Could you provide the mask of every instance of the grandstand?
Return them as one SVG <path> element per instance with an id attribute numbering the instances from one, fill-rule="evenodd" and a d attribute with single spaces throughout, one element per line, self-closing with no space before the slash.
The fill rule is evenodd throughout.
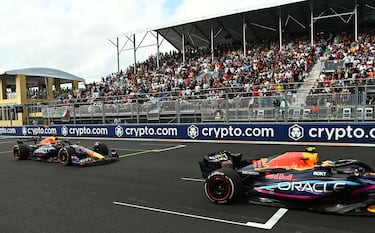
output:
<path id="1" fill-rule="evenodd" d="M 243 10 L 154 29 L 151 31 L 170 42 L 178 51 L 168 53 L 152 55 L 145 61 L 141 63 L 136 62 L 126 70 L 119 70 L 94 83 L 87 84 L 85 88 L 71 90 L 70 94 L 62 95 L 54 102 L 42 107 L 42 117 L 55 124 L 65 123 L 80 124 L 84 123 L 105 124 L 133 123 L 240 122 L 349 121 L 374 121 L 374 74 L 373 69 L 375 53 L 375 8 L 370 0 L 344 1 L 334 0 L 330 1 L 312 0 L 310 1 L 287 1 L 283 4 L 271 5 Z M 62 118 L 61 112 L 70 112 Z M 124 37 L 135 38 L 133 33 Z M 134 41 L 134 53 L 137 46 Z"/>
<path id="2" fill-rule="evenodd" d="M 63 71 L 51 68 L 33 67 L 6 71 L 5 73 L 0 75 L 0 109 L 1 113 L 0 124 L 2 126 L 15 126 L 35 124 L 43 124 L 48 125 L 50 119 L 42 115 L 41 109 L 43 105 L 46 106 L 51 103 L 53 103 L 57 93 L 62 93 L 64 90 L 60 87 L 69 83 L 76 90 L 79 82 L 84 82 L 84 79 Z M 60 116 L 64 116 L 63 112 Z"/>

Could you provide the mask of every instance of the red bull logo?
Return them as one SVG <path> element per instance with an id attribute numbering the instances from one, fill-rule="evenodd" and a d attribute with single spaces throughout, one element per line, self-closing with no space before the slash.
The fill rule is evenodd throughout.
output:
<path id="1" fill-rule="evenodd" d="M 266 174 L 265 179 L 279 180 L 292 181 L 293 177 L 293 174 L 275 173 L 277 174 Z"/>

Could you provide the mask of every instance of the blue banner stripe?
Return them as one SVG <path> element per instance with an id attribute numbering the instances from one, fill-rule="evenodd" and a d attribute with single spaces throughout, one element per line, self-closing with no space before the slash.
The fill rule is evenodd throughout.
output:
<path id="1" fill-rule="evenodd" d="M 375 124 L 356 124 L 351 124 L 184 124 L 168 125 L 164 124 L 150 125 L 69 125 L 59 126 L 55 125 L 47 127 L 39 126 L 9 127 L 0 127 L 0 136 L 39 136 L 57 135 L 69 137 L 97 137 L 120 138 L 147 138 L 170 139 L 215 140 L 235 140 L 258 141 L 304 142 L 329 142 L 370 143 L 375 141 Z"/>

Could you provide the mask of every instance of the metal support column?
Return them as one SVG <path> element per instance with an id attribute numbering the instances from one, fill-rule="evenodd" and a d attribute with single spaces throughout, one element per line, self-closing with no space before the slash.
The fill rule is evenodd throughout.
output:
<path id="1" fill-rule="evenodd" d="M 213 64 L 214 60 L 214 31 L 213 26 L 211 23 L 210 35 L 210 39 L 211 47 L 210 45 L 211 49 L 211 57 L 212 61 L 211 61 Z"/>
<path id="2" fill-rule="evenodd" d="M 133 73 L 136 74 L 137 74 L 137 66 L 136 61 L 137 63 L 136 58 L 136 49 L 137 51 L 135 37 L 135 32 L 133 35 L 133 44 L 134 60 L 134 69 Z"/>
<path id="3" fill-rule="evenodd" d="M 310 12 L 311 18 L 310 16 L 311 24 L 310 22 L 311 36 L 310 34 L 311 38 L 311 46 L 314 46 L 314 21 L 313 6 L 313 0 L 311 0 Z"/>
<path id="4" fill-rule="evenodd" d="M 247 25 L 244 16 L 243 19 L 242 25 L 243 31 L 243 53 L 246 58 L 246 49 L 247 51 L 246 46 L 246 29 Z"/>
<path id="5" fill-rule="evenodd" d="M 354 24 L 354 29 L 355 41 L 358 41 L 358 7 L 357 0 L 355 2 L 355 7 L 354 12 L 355 16 L 354 19 L 355 17 Z"/>
<path id="6" fill-rule="evenodd" d="M 182 63 L 185 64 L 185 35 L 186 34 L 182 33 L 182 59 L 183 57 Z"/>
<path id="7" fill-rule="evenodd" d="M 117 70 L 118 74 L 120 70 L 119 65 L 120 67 L 119 62 L 119 53 L 120 55 L 119 48 L 119 39 L 117 36 L 116 41 L 117 55 Z"/>
<path id="8" fill-rule="evenodd" d="M 157 61 L 157 67 L 159 70 L 160 66 L 160 60 L 159 62 L 160 58 L 160 52 L 159 48 L 160 50 L 159 39 L 159 34 L 158 31 L 156 35 L 157 47 L 157 55 L 156 53 Z"/>
<path id="9" fill-rule="evenodd" d="M 110 39 L 108 40 L 115 46 L 116 46 L 117 66 L 117 72 L 121 71 L 120 70 L 120 66 L 119 62 L 120 64 L 119 57 L 120 53 L 119 44 L 119 37 L 116 37 L 116 43 L 114 42 Z M 126 45 L 125 43 L 124 47 Z"/>
<path id="10" fill-rule="evenodd" d="M 279 49 L 281 52 L 283 44 L 282 41 L 283 37 L 282 39 L 282 20 L 281 15 L 281 11 L 280 9 L 279 22 L 279 44 L 280 48 Z"/>

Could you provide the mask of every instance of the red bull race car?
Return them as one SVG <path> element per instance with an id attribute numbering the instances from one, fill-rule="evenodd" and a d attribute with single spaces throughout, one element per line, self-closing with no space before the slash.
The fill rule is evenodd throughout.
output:
<path id="1" fill-rule="evenodd" d="M 334 161 L 328 161 L 318 162 L 318 154 L 314 147 L 308 147 L 304 152 L 290 152 L 257 159 L 243 160 L 241 153 L 233 153 L 224 150 L 206 155 L 199 163 L 202 175 L 206 179 L 204 186 L 205 194 L 210 201 L 219 204 L 231 202 L 245 198 L 249 203 L 288 208 L 306 209 L 321 212 L 348 215 L 366 215 L 375 216 L 375 171 L 366 163 L 353 159 L 345 159 Z"/>
<path id="2" fill-rule="evenodd" d="M 85 166 L 113 162 L 119 159 L 118 153 L 114 150 L 109 151 L 109 150 L 106 144 L 98 142 L 95 143 L 92 149 L 87 148 L 78 144 L 73 144 L 68 140 L 59 140 L 59 138 L 55 136 L 45 138 L 35 137 L 29 140 L 18 140 L 17 143 L 13 148 L 13 155 L 16 160 L 24 160 L 29 159 L 41 161 L 54 162 L 58 162 L 64 165 L 68 165 Z M 32 140 L 35 144 L 28 145 L 24 143 Z"/>

